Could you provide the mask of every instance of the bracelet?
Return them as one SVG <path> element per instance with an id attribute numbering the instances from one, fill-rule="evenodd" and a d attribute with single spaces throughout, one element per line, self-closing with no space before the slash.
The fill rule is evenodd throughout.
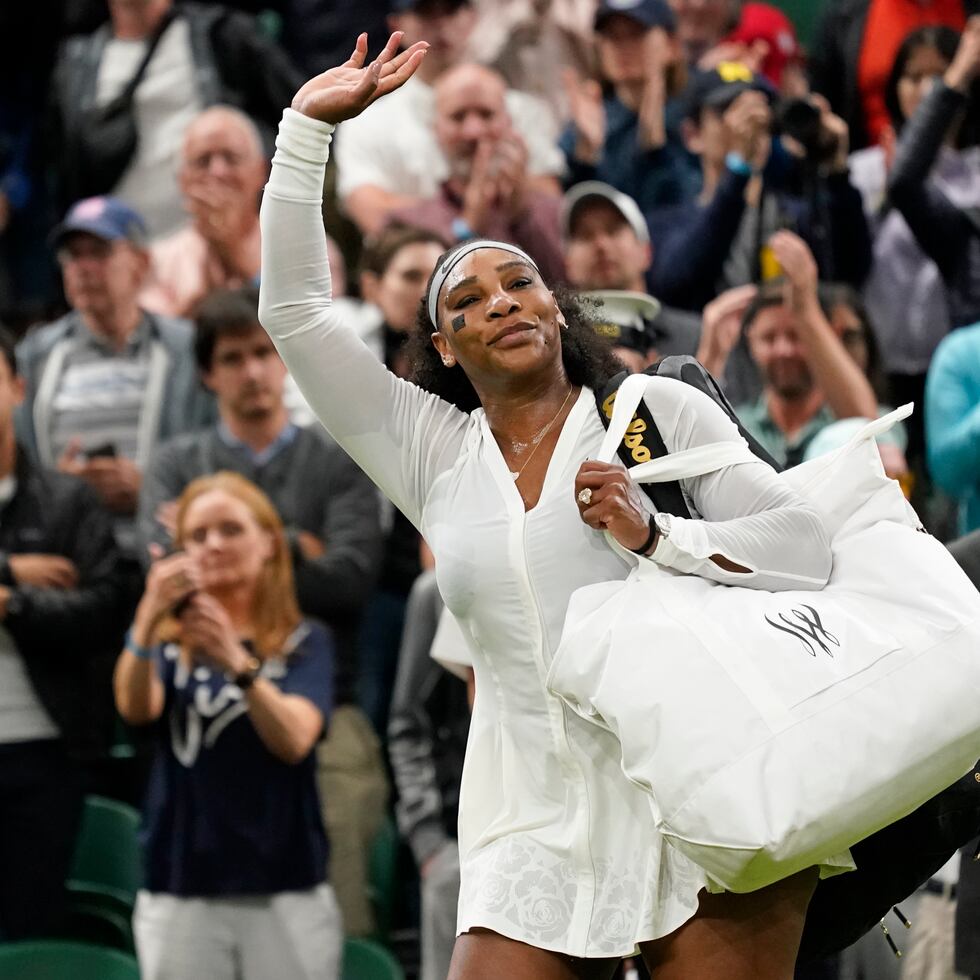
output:
<path id="1" fill-rule="evenodd" d="M 460 215 L 452 220 L 451 229 L 452 233 L 460 242 L 473 239 L 478 237 L 476 233 Z"/>
<path id="2" fill-rule="evenodd" d="M 134 641 L 132 627 L 127 632 L 125 637 L 124 648 L 129 650 L 134 656 L 141 660 L 148 661 L 153 660 L 153 649 L 148 647 L 141 646 Z"/>
<path id="3" fill-rule="evenodd" d="M 247 691 L 254 683 L 258 677 L 262 667 L 262 661 L 256 657 L 250 656 L 245 669 L 232 677 L 232 682 L 243 691 Z"/>
<path id="4" fill-rule="evenodd" d="M 746 177 L 751 177 L 753 174 L 753 168 L 743 156 L 735 151 L 730 151 L 725 158 L 725 164 L 728 170 L 739 176 Z"/>
<path id="5" fill-rule="evenodd" d="M 655 520 L 655 515 L 651 514 L 648 521 L 649 531 L 648 539 L 638 548 L 630 549 L 633 553 L 642 556 L 646 556 L 648 551 L 655 540 L 658 533 L 658 529 Z"/>

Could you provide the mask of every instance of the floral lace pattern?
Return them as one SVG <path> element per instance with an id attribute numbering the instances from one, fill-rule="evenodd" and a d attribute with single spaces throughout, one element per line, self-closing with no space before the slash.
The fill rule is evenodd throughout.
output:
<path id="1" fill-rule="evenodd" d="M 663 842 L 659 854 L 639 853 L 594 862 L 594 875 L 576 871 L 572 863 L 525 835 L 508 835 L 463 859 L 458 930 L 480 926 L 540 947 L 574 955 L 595 957 L 628 955 L 639 941 L 666 935 L 691 916 L 697 907 L 697 892 L 705 885 L 702 871 Z M 579 925 L 588 925 L 584 935 Z"/>

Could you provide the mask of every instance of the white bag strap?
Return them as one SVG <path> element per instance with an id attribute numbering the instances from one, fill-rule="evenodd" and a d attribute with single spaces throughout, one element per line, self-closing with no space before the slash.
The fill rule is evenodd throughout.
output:
<path id="1" fill-rule="evenodd" d="M 875 438 L 890 429 L 897 423 L 908 417 L 913 413 L 914 403 L 907 403 L 884 416 L 868 422 L 864 427 L 854 434 L 842 448 L 844 452 L 863 441 Z"/>
<path id="2" fill-rule="evenodd" d="M 639 483 L 668 482 L 703 475 L 736 463 L 757 461 L 757 457 L 742 443 L 724 441 L 695 447 L 667 455 L 630 468 L 629 472 L 632 479 Z M 659 381 L 654 377 L 638 374 L 627 377 L 618 390 L 614 404 L 613 415 L 597 457 L 600 462 L 609 462 L 614 458 L 648 386 Z"/>
<path id="3" fill-rule="evenodd" d="M 725 441 L 693 447 L 639 464 L 629 469 L 629 474 L 635 483 L 653 483 L 674 481 L 704 475 L 734 464 L 748 462 L 759 462 L 759 458 L 752 453 L 744 443 Z"/>

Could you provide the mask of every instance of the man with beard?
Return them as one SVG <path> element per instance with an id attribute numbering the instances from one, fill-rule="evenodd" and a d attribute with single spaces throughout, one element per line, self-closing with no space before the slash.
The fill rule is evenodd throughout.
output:
<path id="1" fill-rule="evenodd" d="M 435 110 L 434 129 L 436 140 L 448 164 L 449 175 L 434 195 L 391 213 L 391 222 L 428 229 L 453 242 L 479 237 L 514 243 L 533 256 L 546 279 L 555 280 L 565 277 L 558 231 L 559 198 L 536 189 L 528 169 L 528 151 L 524 139 L 514 130 L 506 102 L 507 90 L 503 77 L 491 69 L 475 64 L 464 64 L 447 70 L 434 85 Z"/>
<path id="2" fill-rule="evenodd" d="M 784 230 L 771 237 L 769 245 L 785 277 L 763 285 L 743 317 L 742 328 L 750 353 L 764 384 L 760 399 L 737 410 L 741 421 L 779 463 L 790 467 L 800 462 L 810 441 L 824 427 L 835 420 L 853 417 L 876 418 L 879 412 L 871 385 L 822 310 L 818 296 L 817 262 L 801 238 Z"/>
<path id="3" fill-rule="evenodd" d="M 652 261 L 652 250 L 647 226 L 639 207 L 631 197 L 609 185 L 598 181 L 584 181 L 571 188 L 563 198 L 560 220 L 568 284 L 580 292 L 615 291 L 642 295 L 648 302 L 647 313 L 658 356 L 694 353 L 700 331 L 700 319 L 696 314 L 663 306 L 647 294 L 645 277 Z"/>

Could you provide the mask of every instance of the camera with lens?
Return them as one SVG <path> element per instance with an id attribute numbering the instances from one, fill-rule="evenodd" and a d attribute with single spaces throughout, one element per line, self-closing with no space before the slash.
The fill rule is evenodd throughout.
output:
<path id="1" fill-rule="evenodd" d="M 774 134 L 788 137 L 797 143 L 803 150 L 805 162 L 814 166 L 831 161 L 836 151 L 836 142 L 833 136 L 825 130 L 821 122 L 821 113 L 818 107 L 805 98 L 788 99 L 775 107 L 773 130 Z"/>

